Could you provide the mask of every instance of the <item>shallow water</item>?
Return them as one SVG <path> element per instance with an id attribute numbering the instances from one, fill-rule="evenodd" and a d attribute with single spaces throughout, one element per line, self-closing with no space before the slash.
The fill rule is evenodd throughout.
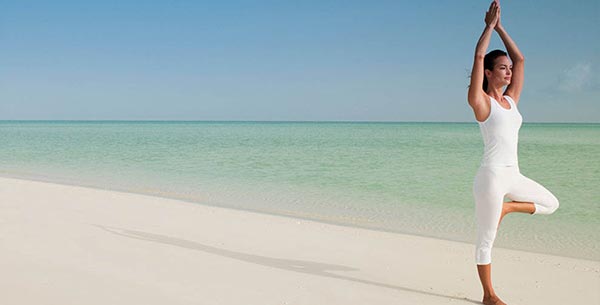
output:
<path id="1" fill-rule="evenodd" d="M 312 219 L 342 224 L 470 242 L 475 240 L 475 224 L 472 194 L 472 182 L 484 148 L 477 123 L 359 123 L 293 122 L 154 122 L 2 121 L 0 125 L 0 175 L 97 187 L 177 198 L 202 203 Z M 525 124 L 520 131 L 519 161 L 522 173 L 544 185 L 559 198 L 562 207 L 552 216 L 509 215 L 503 223 L 496 242 L 497 246 L 590 259 L 600 260 L 600 157 L 600 124 Z"/>

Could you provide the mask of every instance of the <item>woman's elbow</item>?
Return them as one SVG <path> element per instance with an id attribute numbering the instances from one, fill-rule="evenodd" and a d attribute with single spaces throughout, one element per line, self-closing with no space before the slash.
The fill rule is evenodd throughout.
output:
<path id="1" fill-rule="evenodd" d="M 511 58 L 513 61 L 513 63 L 518 62 L 522 63 L 526 60 L 525 59 L 523 55 L 517 55 L 519 56 L 515 56 L 515 58 Z"/>

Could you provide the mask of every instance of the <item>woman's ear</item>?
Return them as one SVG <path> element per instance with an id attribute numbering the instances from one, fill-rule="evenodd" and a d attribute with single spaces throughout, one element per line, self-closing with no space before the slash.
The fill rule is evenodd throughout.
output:
<path id="1" fill-rule="evenodd" d="M 487 79 L 491 78 L 492 74 L 492 71 L 488 70 L 489 69 L 484 69 L 484 73 L 485 77 L 489 78 Z"/>

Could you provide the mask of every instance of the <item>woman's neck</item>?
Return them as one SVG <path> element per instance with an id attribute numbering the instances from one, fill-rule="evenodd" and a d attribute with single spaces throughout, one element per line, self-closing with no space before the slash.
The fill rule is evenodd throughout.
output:
<path id="1" fill-rule="evenodd" d="M 501 101 L 503 97 L 503 92 L 502 87 L 498 88 L 493 88 L 488 90 L 487 94 L 493 98 L 499 101 Z"/>

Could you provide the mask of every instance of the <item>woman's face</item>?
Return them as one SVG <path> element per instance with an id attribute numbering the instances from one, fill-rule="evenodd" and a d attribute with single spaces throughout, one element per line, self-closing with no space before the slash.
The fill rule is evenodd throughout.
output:
<path id="1" fill-rule="evenodd" d="M 493 70 L 484 70 L 489 84 L 492 84 L 493 87 L 506 86 L 511 83 L 512 71 L 512 64 L 507 56 L 501 56 L 495 59 L 494 66 Z"/>

